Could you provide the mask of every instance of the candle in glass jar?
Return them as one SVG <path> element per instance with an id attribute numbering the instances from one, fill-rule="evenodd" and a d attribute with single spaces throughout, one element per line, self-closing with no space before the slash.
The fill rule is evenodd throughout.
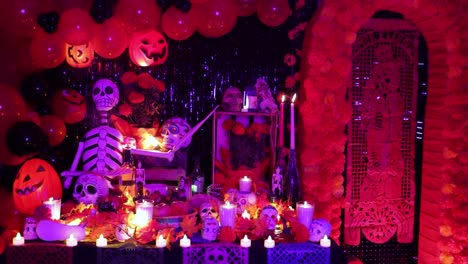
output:
<path id="1" fill-rule="evenodd" d="M 314 210 L 314 205 L 305 201 L 301 202 L 297 202 L 296 206 L 297 216 L 298 221 L 308 228 L 310 227 L 313 218 Z"/>
<path id="2" fill-rule="evenodd" d="M 70 235 L 66 240 L 66 244 L 68 247 L 72 247 L 77 246 L 77 239 L 73 236 L 75 235 L 71 234 Z"/>
<path id="3" fill-rule="evenodd" d="M 294 111 L 295 111 L 294 107 L 294 103 L 296 98 L 296 94 L 294 94 L 291 101 L 290 108 L 290 149 L 295 149 L 295 116 Z"/>
<path id="4" fill-rule="evenodd" d="M 239 181 L 239 189 L 241 192 L 250 193 L 251 191 L 252 183 L 252 179 L 246 176 L 243 176 Z"/>
<path id="5" fill-rule="evenodd" d="M 135 217 L 136 224 L 140 226 L 144 226 L 148 224 L 152 219 L 154 206 L 153 205 L 153 201 L 148 199 L 142 199 L 144 200 L 137 201 L 135 206 L 136 210 Z"/>
<path id="6" fill-rule="evenodd" d="M 52 197 L 50 197 L 49 200 L 43 202 L 43 205 L 49 209 L 51 213 L 51 219 L 54 220 L 58 220 L 60 219 L 61 209 L 61 199 L 55 199 Z"/>
<path id="7" fill-rule="evenodd" d="M 247 248 L 251 247 L 251 240 L 246 236 L 248 235 L 244 235 L 244 239 L 243 237 L 240 242 L 241 247 Z"/>
<path id="8" fill-rule="evenodd" d="M 96 246 L 99 247 L 106 247 L 107 245 L 107 240 L 108 239 L 104 238 L 103 234 L 100 234 L 99 238 L 97 239 L 96 240 Z"/>
<path id="9" fill-rule="evenodd" d="M 269 237 L 265 240 L 264 241 L 264 247 L 267 248 L 274 248 L 275 246 L 275 241 L 270 237 L 272 236 L 267 236 Z"/>
<path id="10" fill-rule="evenodd" d="M 219 214 L 220 220 L 220 225 L 223 226 L 227 226 L 234 227 L 236 214 L 236 206 L 226 201 L 226 203 L 220 206 Z"/>
<path id="11" fill-rule="evenodd" d="M 189 240 L 186 234 L 185 234 L 183 238 L 180 241 L 180 246 L 183 247 L 190 247 L 191 243 L 190 238 Z"/>
<path id="12" fill-rule="evenodd" d="M 22 234 L 18 233 L 17 234 L 14 238 L 13 237 L 12 243 L 14 246 L 18 246 L 26 244 L 25 243 L 25 238 L 20 235 Z"/>
<path id="13" fill-rule="evenodd" d="M 166 247 L 167 243 L 165 238 L 164 240 L 164 237 L 161 235 L 160 234 L 156 240 L 156 247 L 158 248 L 162 248 Z"/>
<path id="14" fill-rule="evenodd" d="M 320 246 L 325 247 L 330 247 L 331 245 L 331 241 L 327 236 L 326 234 L 320 241 Z"/>

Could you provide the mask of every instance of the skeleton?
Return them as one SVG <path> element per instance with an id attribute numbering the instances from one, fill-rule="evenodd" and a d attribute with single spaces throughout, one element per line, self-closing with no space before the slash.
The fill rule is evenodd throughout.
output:
<path id="1" fill-rule="evenodd" d="M 179 117 L 172 117 L 164 122 L 161 128 L 162 144 L 162 148 L 168 151 L 173 150 L 176 146 L 180 144 L 180 147 L 186 147 L 190 144 L 191 140 L 191 136 L 189 137 L 184 137 L 191 129 L 191 127 L 186 120 Z"/>
<path id="2" fill-rule="evenodd" d="M 122 154 L 123 136 L 117 129 L 113 128 L 108 125 L 108 112 L 119 102 L 119 90 L 115 83 L 108 79 L 100 79 L 94 85 L 92 89 L 93 99 L 100 118 L 100 125 L 92 129 L 85 134 L 83 141 L 79 143 L 78 150 L 76 154 L 70 171 L 66 171 L 62 172 L 62 176 L 69 177 L 65 180 L 64 185 L 67 189 L 71 182 L 71 176 L 78 176 L 82 174 L 76 172 L 81 155 L 82 157 L 84 171 L 91 171 L 103 175 L 114 177 L 119 175 L 123 172 L 119 171 L 122 164 Z"/>
<path id="3" fill-rule="evenodd" d="M 265 80 L 259 78 L 256 83 L 255 85 L 258 101 L 259 108 L 264 112 L 268 112 L 273 113 L 278 111 L 278 107 L 272 95 L 268 85 Z"/>
<path id="4" fill-rule="evenodd" d="M 209 241 L 215 241 L 219 231 L 219 224 L 218 220 L 212 217 L 208 217 L 203 219 L 202 224 L 201 233 L 203 238 Z"/>
<path id="5" fill-rule="evenodd" d="M 278 168 L 277 166 L 276 171 L 272 176 L 272 191 L 273 195 L 278 196 L 282 195 L 282 191 L 283 175 L 281 174 L 281 170 L 279 166 Z"/>
<path id="6" fill-rule="evenodd" d="M 217 210 L 213 205 L 213 204 L 209 202 L 205 202 L 200 205 L 200 218 L 203 220 L 209 217 L 211 217 L 217 219 L 218 219 L 218 215 L 219 215 Z"/>
<path id="7" fill-rule="evenodd" d="M 230 87 L 224 92 L 221 106 L 222 110 L 227 111 L 237 112 L 241 111 L 243 104 L 243 96 L 241 92 L 238 88 L 234 87 Z"/>
<path id="8" fill-rule="evenodd" d="M 217 264 L 230 263 L 229 260 L 229 256 L 225 248 L 221 247 L 208 247 L 205 252 L 204 256 L 205 258 L 203 263 L 208 264 Z"/>
<path id="9" fill-rule="evenodd" d="M 23 235 L 26 241 L 27 240 L 34 240 L 38 238 L 36 231 L 37 223 L 37 222 L 33 217 L 27 217 L 25 220 Z"/>
<path id="10" fill-rule="evenodd" d="M 276 208 L 270 205 L 266 205 L 262 210 L 260 214 L 260 218 L 265 220 L 266 222 L 268 231 L 269 230 L 274 230 L 276 226 L 277 219 L 278 213 Z"/>
<path id="11" fill-rule="evenodd" d="M 319 242 L 325 235 L 329 236 L 331 231 L 331 225 L 327 220 L 323 219 L 316 219 L 312 221 L 312 222 L 309 229 L 309 240 L 313 242 Z"/>
<path id="12" fill-rule="evenodd" d="M 103 177 L 88 173 L 90 174 L 84 174 L 78 177 L 74 190 L 73 195 L 76 200 L 85 204 L 96 204 L 99 197 L 104 197 L 109 194 L 109 190 L 107 182 Z"/>

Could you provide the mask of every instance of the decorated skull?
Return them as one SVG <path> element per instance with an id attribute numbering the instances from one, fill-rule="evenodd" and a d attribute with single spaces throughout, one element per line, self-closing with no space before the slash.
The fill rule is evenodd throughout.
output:
<path id="1" fill-rule="evenodd" d="M 118 103 L 119 99 L 119 89 L 115 83 L 108 79 L 99 79 L 94 85 L 92 91 L 93 99 L 95 103 L 97 111 L 109 111 Z"/>
<path id="2" fill-rule="evenodd" d="M 116 227 L 115 232 L 116 238 L 119 242 L 123 242 L 129 239 L 133 236 L 135 230 L 126 226 L 125 224 L 120 224 Z"/>
<path id="3" fill-rule="evenodd" d="M 180 142 L 180 147 L 187 147 L 191 142 L 191 136 L 185 138 L 184 136 L 190 131 L 191 127 L 186 120 L 179 117 L 172 117 L 164 122 L 161 128 L 161 135 L 163 139 L 163 143 L 162 144 L 164 149 L 168 151 L 173 149 L 179 142 L 179 141 L 183 140 L 183 142 Z"/>
<path id="4" fill-rule="evenodd" d="M 231 111 L 236 112 L 241 111 L 243 104 L 243 96 L 240 90 L 236 87 L 230 87 L 224 92 L 221 106 L 222 110 L 227 111 Z"/>
<path id="5" fill-rule="evenodd" d="M 136 139 L 132 137 L 125 137 L 124 140 L 124 148 L 134 149 L 138 148 L 137 147 Z"/>
<path id="6" fill-rule="evenodd" d="M 269 230 L 274 230 L 276 225 L 278 213 L 276 208 L 275 207 L 271 205 L 266 205 L 262 210 L 260 214 L 260 218 L 266 221 L 268 231 Z"/>
<path id="7" fill-rule="evenodd" d="M 205 252 L 204 258 L 205 256 L 205 258 L 203 263 L 208 264 L 215 264 L 230 263 L 228 253 L 226 252 L 226 248 L 222 247 L 216 247 L 212 246 L 214 247 L 208 247 Z"/>
<path id="8" fill-rule="evenodd" d="M 329 236 L 331 231 L 331 225 L 327 220 L 323 219 L 314 219 L 311 224 L 309 230 L 309 240 L 313 242 L 319 242 L 325 235 Z"/>
<path id="9" fill-rule="evenodd" d="M 23 235 L 26 241 L 27 240 L 34 240 L 38 238 L 36 231 L 37 221 L 32 217 L 27 217 L 25 220 Z"/>
<path id="10" fill-rule="evenodd" d="M 109 192 L 108 184 L 106 180 L 99 176 L 92 174 L 84 174 L 78 177 L 74 190 L 73 196 L 76 200 L 85 204 L 96 204 L 99 197 L 103 197 L 108 196 Z"/>
<path id="11" fill-rule="evenodd" d="M 218 219 L 218 211 L 214 206 L 213 204 L 209 202 L 205 202 L 200 205 L 200 217 L 202 220 L 206 218 L 211 217 L 217 219 Z"/>
<path id="12" fill-rule="evenodd" d="M 212 217 L 208 217 L 203 219 L 202 224 L 201 233 L 203 238 L 209 241 L 215 241 L 219 231 L 219 229 L 220 229 L 218 220 Z"/>

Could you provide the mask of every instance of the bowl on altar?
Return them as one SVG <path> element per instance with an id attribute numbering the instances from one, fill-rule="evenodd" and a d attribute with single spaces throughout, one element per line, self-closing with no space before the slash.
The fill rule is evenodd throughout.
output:
<path id="1" fill-rule="evenodd" d="M 159 224 L 169 227 L 177 228 L 180 227 L 180 223 L 183 221 L 184 217 L 196 217 L 197 213 L 198 213 L 195 209 L 191 208 L 190 207 L 187 214 L 178 215 L 160 216 L 153 216 L 153 219 Z"/>

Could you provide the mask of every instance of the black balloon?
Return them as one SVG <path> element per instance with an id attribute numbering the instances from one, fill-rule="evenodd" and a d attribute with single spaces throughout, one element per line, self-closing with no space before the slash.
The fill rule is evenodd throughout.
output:
<path id="1" fill-rule="evenodd" d="M 175 4 L 175 7 L 185 13 L 189 12 L 191 8 L 191 2 L 190 2 L 187 0 L 177 0 Z"/>
<path id="2" fill-rule="evenodd" d="M 23 122 L 18 122 L 8 129 L 6 137 L 8 147 L 9 151 L 18 156 L 22 156 L 35 153 L 40 151 L 44 149 L 48 146 L 48 139 L 46 134 L 44 134 L 39 126 L 33 122 L 29 121 L 21 121 Z"/>
<path id="3" fill-rule="evenodd" d="M 48 99 L 50 99 L 51 93 L 48 82 L 44 78 L 38 74 L 34 74 L 29 76 L 22 80 L 20 90 L 21 93 L 26 102 L 30 105 L 36 107 L 44 105 L 48 102 Z"/>
<path id="4" fill-rule="evenodd" d="M 54 33 L 57 29 L 58 24 L 60 16 L 59 15 L 57 12 L 47 12 L 49 13 L 44 13 L 39 15 L 37 19 L 38 24 L 43 28 L 45 32 L 50 33 Z"/>
<path id="5" fill-rule="evenodd" d="M 13 188 L 13 184 L 17 174 L 22 164 L 15 166 L 0 166 L 0 176 L 1 174 L 0 181 L 0 185 L 6 189 L 6 190 L 11 191 Z"/>
<path id="6" fill-rule="evenodd" d="M 112 17 L 113 13 L 112 9 L 116 1 L 114 0 L 94 0 L 90 9 L 90 14 L 94 21 L 98 23 L 102 23 L 107 19 L 111 17 Z"/>

